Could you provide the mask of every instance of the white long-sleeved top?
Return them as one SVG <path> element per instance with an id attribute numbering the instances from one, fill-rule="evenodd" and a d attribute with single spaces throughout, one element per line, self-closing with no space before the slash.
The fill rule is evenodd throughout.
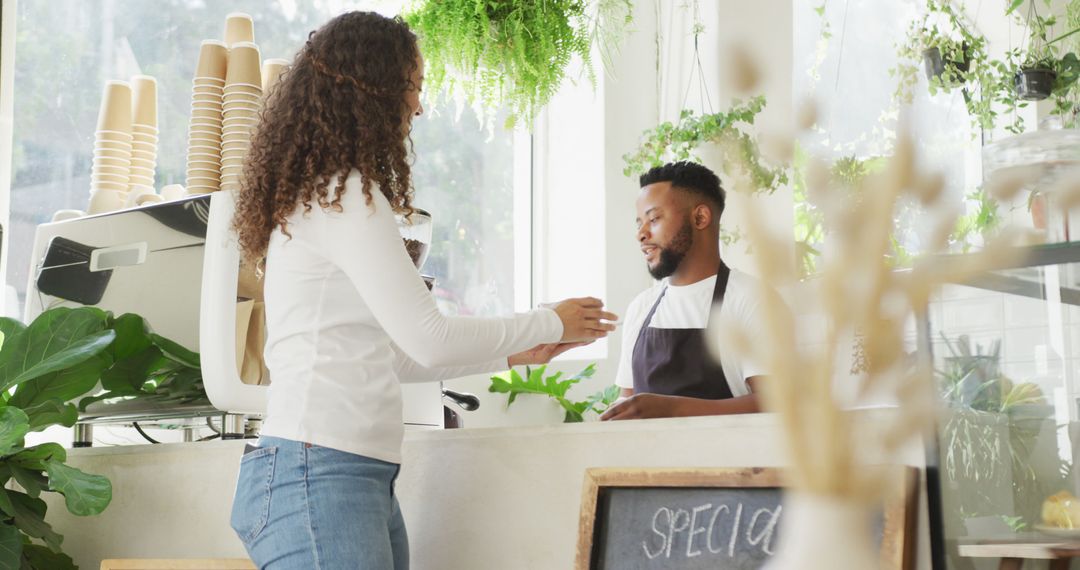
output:
<path id="1" fill-rule="evenodd" d="M 400 381 L 427 381 L 506 368 L 505 357 L 542 343 L 557 342 L 563 334 L 562 322 L 552 310 L 542 309 L 505 318 L 449 317 L 441 314 L 406 251 L 388 200 L 374 187 L 370 206 L 366 203 L 357 170 L 347 176 L 340 212 L 315 206 L 307 214 L 300 205 L 287 221 L 290 238 L 276 228 L 271 237 L 266 261 L 265 292 L 267 327 L 266 360 L 272 380 L 262 434 L 315 444 L 399 464 L 403 427 Z"/>

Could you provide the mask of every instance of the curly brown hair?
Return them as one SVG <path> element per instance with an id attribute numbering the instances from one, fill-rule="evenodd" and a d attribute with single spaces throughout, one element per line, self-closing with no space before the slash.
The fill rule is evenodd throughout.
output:
<path id="1" fill-rule="evenodd" d="M 245 261 L 259 265 L 265 257 L 271 233 L 278 227 L 288 236 L 287 219 L 300 204 L 308 213 L 316 202 L 320 208 L 340 210 L 345 178 L 353 168 L 360 172 L 367 203 L 371 202 L 371 187 L 378 186 L 396 212 L 412 213 L 410 120 L 404 94 L 413 86 L 410 79 L 418 66 L 418 49 L 415 35 L 402 20 L 368 12 L 351 12 L 336 17 L 312 34 L 291 65 L 268 95 L 244 165 L 233 223 Z M 335 199 L 330 199 L 329 184 L 337 179 Z"/>

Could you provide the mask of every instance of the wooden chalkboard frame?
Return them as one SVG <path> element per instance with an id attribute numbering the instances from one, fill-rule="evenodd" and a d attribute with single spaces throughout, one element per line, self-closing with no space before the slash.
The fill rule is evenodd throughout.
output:
<path id="1" fill-rule="evenodd" d="M 594 541 L 596 537 L 596 519 L 603 489 L 620 487 L 685 488 L 689 487 L 740 488 L 783 487 L 783 470 L 778 468 L 691 468 L 675 469 L 653 468 L 592 468 L 586 469 L 579 522 L 579 533 L 574 570 L 594 570 Z M 883 570 L 910 570 L 914 569 L 918 506 L 918 468 L 907 467 L 894 499 L 884 509 L 884 527 L 881 551 Z"/>

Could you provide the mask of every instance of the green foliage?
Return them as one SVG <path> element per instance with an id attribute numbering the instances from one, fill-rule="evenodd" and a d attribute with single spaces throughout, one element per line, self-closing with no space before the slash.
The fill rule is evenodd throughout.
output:
<path id="1" fill-rule="evenodd" d="M 966 107 L 975 128 L 992 129 L 996 118 L 993 104 L 1004 85 L 997 67 L 987 54 L 987 41 L 984 35 L 973 33 L 951 0 L 926 0 L 925 9 L 921 17 L 910 24 L 903 42 L 899 47 L 899 64 L 890 71 L 898 81 L 895 98 L 905 104 L 911 104 L 918 75 L 928 51 L 937 50 L 943 65 L 942 74 L 929 78 L 929 94 L 962 88 Z"/>
<path id="2" fill-rule="evenodd" d="M 589 14 L 590 3 L 582 0 L 425 0 L 403 16 L 419 37 L 427 66 L 426 79 L 432 93 L 459 90 L 473 103 L 486 110 L 509 109 L 508 128 L 512 128 L 519 118 L 531 125 L 538 112 L 558 90 L 566 75 L 567 67 L 575 56 L 581 58 L 590 81 L 594 81 L 591 52 L 594 43 L 598 43 L 605 58 L 631 21 L 632 3 L 628 0 L 600 0 L 596 14 Z"/>
<path id="3" fill-rule="evenodd" d="M 952 2 L 945 0 L 927 0 L 923 16 L 910 25 L 904 42 L 899 48 L 900 63 L 891 71 L 898 81 L 896 99 L 910 104 L 924 52 L 929 49 L 937 48 L 944 63 L 944 73 L 929 80 L 930 95 L 956 88 L 962 88 L 966 106 L 974 127 L 989 130 L 994 128 L 1000 115 L 994 107 L 1004 107 L 1010 111 L 1011 121 L 1004 127 L 1010 132 L 1019 133 L 1024 131 L 1024 121 L 1015 111 L 1028 105 L 1017 97 L 1015 82 L 1017 74 L 1027 70 L 1049 70 L 1057 75 L 1050 96 L 1054 105 L 1052 113 L 1062 116 L 1064 126 L 1072 128 L 1079 125 L 1080 97 L 1077 86 L 1080 75 L 1080 58 L 1077 54 L 1080 25 L 1080 2 L 1068 2 L 1066 11 L 1067 32 L 1052 38 L 1050 33 L 1059 20 L 1056 15 L 1043 16 L 1038 13 L 1038 1 L 1031 1 L 1027 15 L 1018 14 L 1017 9 L 1023 4 L 1022 0 L 1011 0 L 1006 7 L 1005 15 L 1013 15 L 1018 25 L 1028 30 L 1028 37 L 1022 43 L 1024 48 L 1017 47 L 1007 51 L 1003 59 L 990 59 L 986 51 L 987 41 L 983 35 L 972 33 Z M 1043 1 L 1048 10 L 1051 6 L 1050 2 Z"/>
<path id="4" fill-rule="evenodd" d="M 508 393 L 507 409 L 521 394 L 534 394 L 545 395 L 555 399 L 565 411 L 564 422 L 570 423 L 584 421 L 584 415 L 589 412 L 603 413 L 619 396 L 619 388 L 614 385 L 592 395 L 582 401 L 574 401 L 567 398 L 567 393 L 572 386 L 595 374 L 596 364 L 591 364 L 575 375 L 566 379 L 561 379 L 564 373 L 558 372 L 550 376 L 545 376 L 547 365 L 536 368 L 527 367 L 523 378 L 514 368 L 500 375 L 493 376 L 488 391 L 494 393 Z"/>
<path id="5" fill-rule="evenodd" d="M 83 407 L 93 401 L 118 396 L 145 398 L 167 403 L 205 402 L 198 355 L 167 339 L 153 334 L 143 318 L 129 313 L 116 318 L 96 308 L 54 308 L 40 314 L 28 327 L 10 319 L 0 319 L 0 331 L 5 335 L 0 350 L 0 472 L 0 562 L 0 567 L 36 570 L 74 568 L 74 563 L 60 551 L 62 539 L 45 520 L 46 504 L 40 497 L 43 491 L 63 494 L 68 511 L 79 517 L 100 514 L 112 500 L 112 486 L 106 477 L 85 473 L 66 464 L 67 455 L 63 447 L 52 442 L 25 448 L 25 434 L 55 425 L 72 426 L 78 418 L 75 400 Z M 104 393 L 85 398 L 100 384 Z M 22 490 L 14 490 L 10 484 L 13 480 Z"/>
<path id="6" fill-rule="evenodd" d="M 1000 341 L 995 341 L 986 349 L 978 344 L 973 347 L 969 337 L 962 335 L 953 340 L 941 335 L 947 354 L 942 368 L 935 372 L 942 401 L 948 408 L 948 416 L 941 429 L 942 467 L 954 490 L 948 500 L 958 503 L 950 509 L 963 516 L 999 515 L 1014 528 L 1022 527 L 1026 520 L 1038 520 L 1042 499 L 1061 488 L 1068 478 L 1069 466 L 1053 453 L 1048 455 L 1038 449 L 1036 443 L 1043 430 L 1054 430 L 1053 411 L 1037 384 L 1029 382 L 1015 383 L 1000 372 Z M 1013 494 L 1015 512 L 1001 512 L 1000 499 L 1003 493 Z"/>
<path id="7" fill-rule="evenodd" d="M 702 162 L 693 152 L 702 144 L 713 143 L 718 146 L 721 157 L 721 164 L 712 166 L 733 177 L 744 176 L 752 193 L 763 192 L 770 194 L 788 181 L 787 174 L 782 168 L 771 168 L 763 164 L 756 139 L 741 128 L 752 124 L 767 102 L 764 96 L 757 96 L 745 104 L 735 99 L 729 111 L 696 116 L 693 111 L 685 109 L 681 112 L 678 123 L 666 122 L 643 133 L 642 141 L 636 151 L 622 156 L 626 165 L 622 173 L 627 176 L 638 176 L 650 168 L 674 161 L 687 160 Z"/>
<path id="8" fill-rule="evenodd" d="M 797 145 L 794 154 L 792 182 L 793 199 L 795 211 L 794 228 L 796 259 L 800 277 L 805 278 L 816 274 L 826 238 L 824 213 L 809 200 L 806 176 L 806 171 L 809 165 L 809 157 L 804 149 Z M 872 157 L 861 159 L 853 155 L 838 159 L 829 169 L 829 186 L 857 201 L 864 190 L 862 183 L 867 176 L 883 170 L 887 162 L 885 157 Z M 891 257 L 893 264 L 901 266 L 909 264 L 909 256 L 897 239 L 893 236 Z"/>
<path id="9" fill-rule="evenodd" d="M 958 218 L 955 228 L 950 238 L 950 244 L 958 247 L 962 252 L 967 253 L 972 245 L 971 241 L 974 236 L 978 236 L 984 239 L 998 227 L 1001 221 L 997 202 L 981 187 L 966 197 L 968 201 L 975 203 L 975 210 Z"/>

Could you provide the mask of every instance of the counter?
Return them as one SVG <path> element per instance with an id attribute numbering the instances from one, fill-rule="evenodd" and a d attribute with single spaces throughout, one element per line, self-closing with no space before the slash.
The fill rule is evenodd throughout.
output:
<path id="1" fill-rule="evenodd" d="M 587 467 L 783 467 L 785 455 L 778 418 L 771 414 L 525 427 L 407 432 L 404 447 L 404 466 L 397 487 L 409 531 L 413 570 L 565 570 L 573 566 L 583 474 Z M 221 441 L 70 450 L 69 462 L 80 469 L 109 476 L 114 486 L 114 500 L 99 517 L 79 518 L 68 515 L 59 496 L 49 497 L 49 520 L 64 537 L 64 548 L 84 570 L 97 568 L 103 558 L 237 557 L 245 553 L 227 523 L 243 441 Z M 929 568 L 925 498 L 920 496 L 918 568 Z M 864 412 L 859 429 L 872 429 L 887 419 L 887 411 Z M 904 463 L 921 467 L 925 461 L 921 445 L 912 444 L 904 453 Z"/>

